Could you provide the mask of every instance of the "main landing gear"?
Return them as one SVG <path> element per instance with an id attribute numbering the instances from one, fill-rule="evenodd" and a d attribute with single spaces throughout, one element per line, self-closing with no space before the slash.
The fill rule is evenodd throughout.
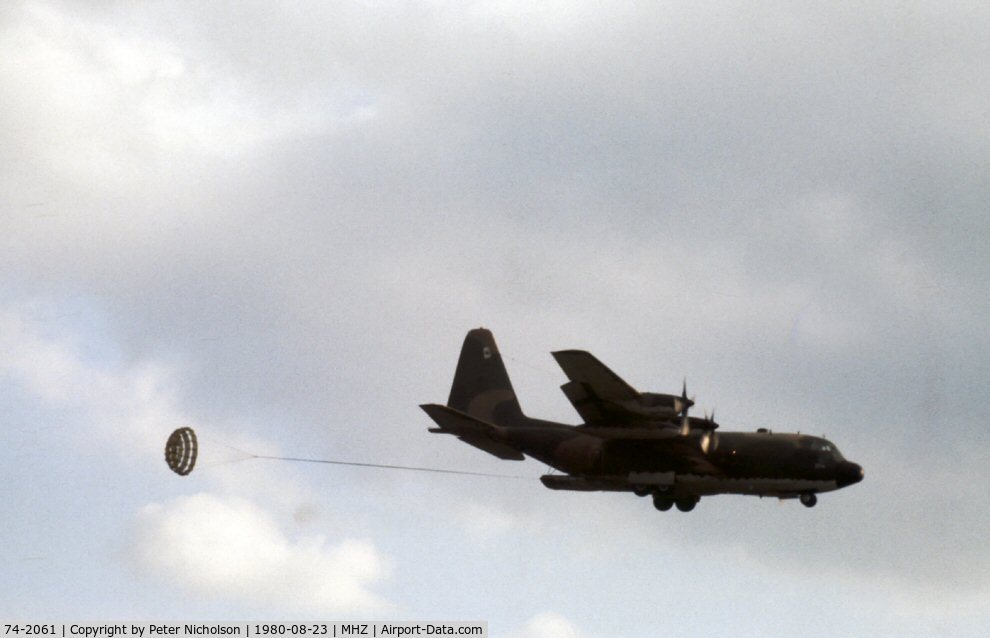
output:
<path id="1" fill-rule="evenodd" d="M 806 493 L 800 495 L 799 499 L 802 504 L 807 507 L 810 508 L 815 506 L 817 502 L 817 496 L 813 493 Z"/>
<path id="2" fill-rule="evenodd" d="M 695 497 L 682 497 L 676 499 L 668 495 L 660 493 L 655 493 L 653 497 L 653 503 L 656 509 L 660 511 L 669 511 L 675 504 L 679 511 L 686 512 L 693 510 L 699 499 Z"/>
<path id="3" fill-rule="evenodd" d="M 670 497 L 659 494 L 654 494 L 653 499 L 654 507 L 660 511 L 668 511 L 674 506 L 674 500 Z"/>

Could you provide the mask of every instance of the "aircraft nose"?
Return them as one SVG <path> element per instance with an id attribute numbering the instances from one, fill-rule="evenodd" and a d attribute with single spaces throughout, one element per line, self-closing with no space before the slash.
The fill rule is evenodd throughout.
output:
<path id="1" fill-rule="evenodd" d="M 847 462 L 842 464 L 839 471 L 838 481 L 839 487 L 843 487 L 860 482 L 864 477 L 864 470 L 859 464 Z"/>

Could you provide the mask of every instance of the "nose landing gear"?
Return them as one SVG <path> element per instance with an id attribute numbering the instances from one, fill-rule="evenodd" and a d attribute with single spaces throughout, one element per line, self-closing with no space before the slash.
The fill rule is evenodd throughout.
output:
<path id="1" fill-rule="evenodd" d="M 806 507 L 810 508 L 815 506 L 817 502 L 817 496 L 813 493 L 806 493 L 800 495 L 799 499 L 802 504 Z"/>

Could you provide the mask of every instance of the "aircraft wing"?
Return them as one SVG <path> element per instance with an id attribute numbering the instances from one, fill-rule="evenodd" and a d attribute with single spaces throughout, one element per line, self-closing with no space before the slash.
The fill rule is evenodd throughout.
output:
<path id="1" fill-rule="evenodd" d="M 572 381 L 561 386 L 561 389 L 581 417 L 585 423 L 598 423 L 604 421 L 606 414 L 601 403 L 588 386 L 581 383 Z"/>
<path id="2" fill-rule="evenodd" d="M 604 364 L 591 354 L 585 351 L 577 350 L 566 350 L 551 353 L 571 382 L 583 384 L 591 388 L 598 397 L 608 400 L 617 401 L 636 400 L 640 394 Z"/>
<path id="3" fill-rule="evenodd" d="M 552 354 L 569 379 L 568 383 L 560 387 L 586 424 L 602 427 L 617 426 L 625 426 L 643 420 L 641 416 L 631 412 L 621 406 L 622 402 L 637 401 L 639 393 L 598 359 L 586 351 L 574 350 L 552 352 Z"/>
<path id="4" fill-rule="evenodd" d="M 525 460 L 525 456 L 521 452 L 498 440 L 498 426 L 476 418 L 448 406 L 437 404 L 424 404 L 420 406 L 434 421 L 440 427 L 430 428 L 429 432 L 453 434 L 466 443 L 504 460 Z"/>

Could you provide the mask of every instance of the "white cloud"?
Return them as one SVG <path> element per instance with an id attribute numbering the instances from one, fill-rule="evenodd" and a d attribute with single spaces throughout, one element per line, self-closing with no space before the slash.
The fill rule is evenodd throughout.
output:
<path id="1" fill-rule="evenodd" d="M 84 416 L 93 427 L 87 434 L 98 434 L 101 447 L 112 445 L 121 450 L 162 446 L 164 434 L 181 425 L 191 425 L 193 420 L 178 407 L 171 369 L 148 361 L 122 370 L 89 362 L 70 339 L 50 337 L 30 315 L 41 307 L 28 305 L 0 307 L 0 379 L 6 378 L 18 384 L 47 405 L 72 409 L 77 414 Z"/>
<path id="2" fill-rule="evenodd" d="M 288 611 L 308 613 L 343 613 L 380 611 L 390 606 L 369 588 L 388 576 L 389 566 L 370 541 L 347 539 L 336 545 L 327 545 L 325 538 L 318 535 L 302 536 L 295 539 L 287 537 L 268 513 L 246 499 L 201 493 L 160 504 L 147 505 L 138 516 L 134 554 L 139 565 L 149 573 L 201 595 L 254 603 L 273 604 Z"/>
<path id="3" fill-rule="evenodd" d="M 551 612 L 543 612 L 531 618 L 519 629 L 509 634 L 510 638 L 586 638 L 584 634 L 570 621 L 562 615 Z"/>
<path id="4" fill-rule="evenodd" d="M 466 503 L 456 511 L 456 515 L 465 531 L 473 538 L 480 540 L 485 540 L 509 532 L 518 526 L 518 522 L 514 516 L 503 509 L 484 503 L 471 501 Z"/>
<path id="5" fill-rule="evenodd" d="M 147 180 L 150 171 L 166 169 L 178 159 L 201 155 L 231 159 L 284 136 L 321 131 L 335 122 L 349 123 L 367 117 L 370 109 L 335 108 L 332 99 L 296 95 L 266 101 L 248 78 L 234 74 L 203 51 L 159 34 L 67 14 L 51 6 L 31 4 L 16 12 L 19 19 L 0 32 L 0 83 L 5 87 L 6 101 L 0 109 L 14 131 L 30 132 L 25 136 L 17 135 L 19 151 L 54 168 L 69 179 L 91 180 L 116 189 Z"/>
<path id="6" fill-rule="evenodd" d="M 166 472 L 161 452 L 167 432 L 181 425 L 191 425 L 200 432 L 200 457 L 195 475 L 217 487 L 225 495 L 200 494 L 144 507 L 138 516 L 137 539 L 134 548 L 139 564 L 151 573 L 196 592 L 254 602 L 270 602 L 288 609 L 314 613 L 386 610 L 389 606 L 367 588 L 387 575 L 389 567 L 369 541 L 348 539 L 331 546 L 318 534 L 291 539 L 282 533 L 274 517 L 296 513 L 312 501 L 314 495 L 285 468 L 275 470 L 261 462 L 248 473 L 224 463 L 244 458 L 237 448 L 261 454 L 279 454 L 272 442 L 204 425 L 183 408 L 176 379 L 181 370 L 146 361 L 128 366 L 115 361 L 104 352 L 95 353 L 67 335 L 64 326 L 49 324 L 38 318 L 57 309 L 43 302 L 0 305 L 0 382 L 12 384 L 42 405 L 73 412 L 82 427 L 72 429 L 78 446 L 115 452 L 113 463 L 154 463 L 161 473 Z M 271 503 L 272 513 L 255 503 Z M 228 449 L 228 440 L 238 447 Z"/>
<path id="7" fill-rule="evenodd" d="M 275 443 L 228 424 L 210 422 L 195 415 L 183 405 L 180 389 L 183 369 L 150 360 L 124 365 L 84 352 L 85 347 L 67 335 L 64 326 L 48 326 L 39 316 L 55 314 L 56 307 L 41 301 L 0 306 L 0 382 L 9 381 L 42 404 L 51 408 L 69 410 L 81 420 L 82 427 L 73 430 L 73 444 L 115 454 L 115 462 L 134 463 L 146 467 L 149 462 L 157 463 L 162 473 L 167 472 L 162 453 L 168 433 L 179 427 L 188 426 L 196 430 L 200 444 L 195 476 L 203 477 L 223 493 L 245 495 L 292 510 L 312 500 L 314 494 L 287 468 L 256 461 L 249 473 L 233 463 L 247 459 L 252 454 L 276 456 L 282 452 Z"/>
<path id="8" fill-rule="evenodd" d="M 269 3 L 244 3 L 234 10 L 199 4 L 82 6 L 36 2 L 0 9 L 0 134 L 6 154 L 0 227 L 0 286 L 53 296 L 80 295 L 105 312 L 125 364 L 96 360 L 86 342 L 52 338 L 50 327 L 16 312 L 0 316 L 0 370 L 40 401 L 78 417 L 86 446 L 108 445 L 125 457 L 161 461 L 161 439 L 192 412 L 239 422 L 269 422 L 264 434 L 289 449 L 327 449 L 350 458 L 424 459 L 442 448 L 424 438 L 415 403 L 446 390 L 463 328 L 491 324 L 510 352 L 552 370 L 523 397 L 524 408 L 574 421 L 573 410 L 553 388 L 561 375 L 544 351 L 556 347 L 588 347 L 645 390 L 677 386 L 683 373 L 702 403 L 717 400 L 728 426 L 742 404 L 761 421 L 826 422 L 845 450 L 867 466 L 868 482 L 829 501 L 841 514 L 810 539 L 789 508 L 725 499 L 663 524 L 704 531 L 655 537 L 656 520 L 615 497 L 616 529 L 644 520 L 642 538 L 701 551 L 730 538 L 759 564 L 803 568 L 810 559 L 952 588 L 970 574 L 952 557 L 974 552 L 985 499 L 960 504 L 935 489 L 979 474 L 979 458 L 960 461 L 942 441 L 970 441 L 984 419 L 980 347 L 987 340 L 980 284 L 986 269 L 982 125 L 985 84 L 975 80 L 986 52 L 981 12 L 815 12 L 657 9 L 625 14 L 597 3 L 526 6 L 319 3 L 272 10 Z M 211 470 L 163 487 L 182 489 L 205 476 L 217 493 L 246 495 L 292 531 L 292 515 L 311 532 L 333 505 L 290 492 L 277 481 L 287 467 L 256 462 Z M 542 523 L 529 511 L 550 503 L 567 519 L 591 498 L 560 494 L 448 511 L 472 533 L 499 543 Z M 910 471 L 894 482 L 874 449 L 921 453 L 918 443 L 953 466 L 921 489 Z M 949 422 L 939 433 L 910 412 L 923 401 Z M 917 337 L 963 321 L 966 333 L 919 346 Z M 622 591 L 641 584 L 642 573 L 600 583 L 601 592 Z M 551 613 L 531 620 L 533 631 L 569 628 Z M 156 362 L 187 358 L 205 379 Z M 601 611 L 639 627 L 624 605 Z M 426 607 L 444 608 L 444 592 L 425 592 Z M 458 450 L 456 463 L 486 462 L 480 453 Z M 563 587 L 556 569 L 526 571 Z M 409 539 L 429 525 L 425 518 L 402 530 Z M 505 555 L 481 554 L 497 574 Z M 25 484 L 25 512 L 41 497 Z M 915 377 L 938 382 L 918 393 Z M 601 535 L 580 530 L 590 547 Z M 732 562 L 729 575 L 751 570 Z M 527 371 L 512 365 L 514 383 Z"/>

